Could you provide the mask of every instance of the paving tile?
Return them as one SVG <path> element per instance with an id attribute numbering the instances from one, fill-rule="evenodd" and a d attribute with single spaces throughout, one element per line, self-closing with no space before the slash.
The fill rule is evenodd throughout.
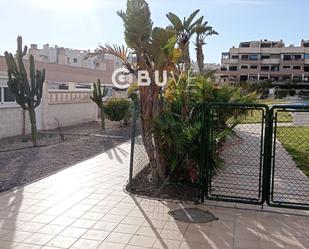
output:
<path id="1" fill-rule="evenodd" d="M 23 243 L 26 243 L 38 245 L 42 245 L 42 246 L 48 243 L 51 239 L 55 237 L 54 235 L 43 234 L 39 233 L 35 233 L 33 234 L 24 240 Z"/>
<path id="2" fill-rule="evenodd" d="M 13 248 L 15 249 L 40 249 L 41 247 L 41 245 L 28 244 L 22 243 L 20 243 Z"/>
<path id="3" fill-rule="evenodd" d="M 18 244 L 17 242 L 8 241 L 0 240 L 0 248 L 3 249 L 10 249 Z"/>
<path id="4" fill-rule="evenodd" d="M 97 249 L 124 249 L 126 245 L 125 244 L 115 243 L 107 242 L 105 241 L 99 245 Z"/>
<path id="5" fill-rule="evenodd" d="M 18 231 L 11 231 L 1 238 L 3 240 L 5 240 L 17 242 L 21 242 L 31 235 L 33 233 L 28 232 Z"/>
<path id="6" fill-rule="evenodd" d="M 120 223 L 114 230 L 116 232 L 125 233 L 132 234 L 136 233 L 137 229 L 138 231 L 139 226 L 135 225 L 123 224 Z"/>
<path id="7" fill-rule="evenodd" d="M 103 221 L 99 221 L 91 228 L 94 229 L 106 231 L 113 231 L 118 225 L 118 223 L 110 222 Z"/>
<path id="8" fill-rule="evenodd" d="M 30 222 L 26 222 L 17 228 L 15 229 L 19 231 L 31 232 L 35 232 L 42 228 L 45 225 L 41 223 Z"/>
<path id="9" fill-rule="evenodd" d="M 181 241 L 177 240 L 173 240 L 165 239 L 164 240 L 160 238 L 156 240 L 154 246 L 151 248 L 156 249 L 167 249 L 165 248 L 172 249 L 179 249 L 180 245 L 181 245 Z M 195 249 L 194 246 L 192 249 L 194 248 Z"/>
<path id="10" fill-rule="evenodd" d="M 95 220 L 82 219 L 78 219 L 70 226 L 82 228 L 86 228 L 88 229 L 92 227 L 97 221 Z"/>
<path id="11" fill-rule="evenodd" d="M 57 235 L 65 229 L 67 227 L 63 226 L 56 225 L 50 224 L 48 224 L 44 226 L 40 229 L 37 231 L 40 233 L 55 235 Z"/>
<path id="12" fill-rule="evenodd" d="M 132 239 L 129 241 L 129 245 L 133 245 L 142 247 L 143 246 L 147 248 L 152 248 L 156 240 L 156 238 L 151 236 L 146 236 L 134 235 Z"/>
<path id="13" fill-rule="evenodd" d="M 109 234 L 109 236 L 103 241 L 115 243 L 126 244 L 130 241 L 133 236 L 134 235 L 121 233 L 113 232 Z"/>
<path id="14" fill-rule="evenodd" d="M 72 223 L 76 221 L 76 218 L 65 217 L 61 217 L 61 216 L 53 220 L 50 224 L 64 226 L 68 226 L 72 224 Z"/>
<path id="15" fill-rule="evenodd" d="M 79 238 L 88 231 L 86 230 L 88 229 L 82 228 L 72 227 L 68 227 L 62 231 L 59 235 L 64 236 L 70 237 Z"/>
<path id="16" fill-rule="evenodd" d="M 47 246 L 62 248 L 70 248 L 77 240 L 77 238 L 61 236 L 59 235 L 47 243 Z"/>
<path id="17" fill-rule="evenodd" d="M 85 239 L 82 238 L 80 239 L 75 242 L 71 248 L 82 249 L 96 249 L 99 245 L 101 242 L 101 241 Z"/>
<path id="18" fill-rule="evenodd" d="M 101 241 L 103 241 L 110 233 L 111 232 L 100 230 L 91 229 L 87 231 L 82 237 L 82 238 L 87 239 L 91 239 Z"/>

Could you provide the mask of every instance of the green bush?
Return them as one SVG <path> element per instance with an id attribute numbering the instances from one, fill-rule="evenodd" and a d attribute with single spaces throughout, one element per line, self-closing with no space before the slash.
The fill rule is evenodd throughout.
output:
<path id="1" fill-rule="evenodd" d="M 130 115 L 130 109 L 131 105 L 130 101 L 126 99 L 122 99 L 112 98 L 106 104 L 104 110 L 105 113 L 107 118 L 111 121 L 114 121 L 119 122 L 123 121 L 126 123 Z"/>
<path id="2" fill-rule="evenodd" d="M 277 99 L 281 99 L 287 97 L 288 91 L 286 90 L 280 89 L 275 91 L 275 96 Z"/>
<path id="3" fill-rule="evenodd" d="M 290 97 L 291 96 L 295 96 L 296 92 L 295 89 L 290 89 L 289 92 Z"/>

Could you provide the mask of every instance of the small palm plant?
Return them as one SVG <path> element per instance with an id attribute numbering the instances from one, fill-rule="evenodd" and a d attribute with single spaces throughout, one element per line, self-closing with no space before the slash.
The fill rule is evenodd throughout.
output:
<path id="1" fill-rule="evenodd" d="M 90 97 L 96 104 L 100 110 L 101 118 L 101 124 L 102 130 L 105 130 L 105 118 L 104 107 L 103 98 L 107 96 L 108 90 L 104 85 L 102 90 L 101 85 L 101 83 L 99 79 L 98 79 L 96 83 L 93 83 L 93 96 Z"/>

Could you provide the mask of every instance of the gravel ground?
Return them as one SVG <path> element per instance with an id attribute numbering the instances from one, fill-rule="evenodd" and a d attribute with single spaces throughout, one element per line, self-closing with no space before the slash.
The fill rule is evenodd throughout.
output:
<path id="1" fill-rule="evenodd" d="M 48 131 L 40 135 L 40 144 L 45 146 L 35 148 L 31 147 L 32 143 L 28 136 L 26 140 L 19 136 L 0 140 L 0 192 L 6 191 L 25 184 L 48 175 L 52 173 L 99 154 L 129 139 L 131 135 L 131 126 L 121 128 L 118 124 L 108 124 L 106 131 L 100 131 L 100 124 L 95 122 L 63 128 L 63 132 L 66 140 L 61 142 L 58 130 Z"/>

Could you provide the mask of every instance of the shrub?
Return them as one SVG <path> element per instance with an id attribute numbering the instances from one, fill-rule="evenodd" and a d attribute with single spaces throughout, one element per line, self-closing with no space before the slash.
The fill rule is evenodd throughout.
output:
<path id="1" fill-rule="evenodd" d="M 295 89 L 290 89 L 289 92 L 290 97 L 291 96 L 295 96 L 296 92 Z"/>
<path id="2" fill-rule="evenodd" d="M 126 122 L 130 115 L 130 110 L 131 104 L 129 100 L 123 99 L 112 98 L 107 102 L 105 107 L 104 110 L 105 113 L 107 118 L 111 121 L 121 122 L 122 121 Z"/>
<path id="3" fill-rule="evenodd" d="M 276 90 L 275 95 L 276 98 L 281 99 L 287 97 L 288 91 L 287 90 L 279 89 L 280 90 Z"/>

